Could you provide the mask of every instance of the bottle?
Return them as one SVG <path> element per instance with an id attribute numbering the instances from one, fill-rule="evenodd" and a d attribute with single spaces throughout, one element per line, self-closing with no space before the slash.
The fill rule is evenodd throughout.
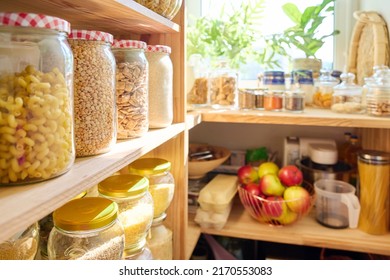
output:
<path id="1" fill-rule="evenodd" d="M 352 171 L 350 175 L 349 181 L 352 185 L 357 186 L 357 170 L 358 154 L 362 149 L 357 135 L 351 135 L 350 143 L 349 147 L 345 150 L 346 158 L 346 163 L 350 165 L 352 169 Z"/>
<path id="2" fill-rule="evenodd" d="M 346 157 L 345 154 L 346 150 L 349 148 L 350 144 L 351 134 L 352 136 L 351 132 L 345 132 L 344 135 L 344 141 L 339 147 L 338 156 L 338 160 L 341 161 L 345 162 Z"/>

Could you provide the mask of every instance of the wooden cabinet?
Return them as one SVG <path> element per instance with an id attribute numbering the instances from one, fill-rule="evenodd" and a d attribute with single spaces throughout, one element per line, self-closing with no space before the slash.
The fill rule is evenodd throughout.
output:
<path id="1" fill-rule="evenodd" d="M 188 135 L 186 127 L 186 112 L 184 96 L 184 77 L 185 73 L 184 60 L 184 2 L 177 16 L 171 21 L 159 15 L 131 0 L 66 0 L 44 0 L 40 1 L 18 0 L 2 0 L 0 4 L 0 11 L 7 12 L 31 12 L 55 16 L 68 20 L 74 29 L 85 29 L 105 31 L 112 34 L 117 38 L 122 38 L 143 40 L 150 44 L 159 44 L 171 46 L 172 50 L 171 58 L 174 66 L 174 123 L 167 128 L 150 130 L 144 137 L 131 140 L 119 141 L 111 152 L 93 157 L 78 158 L 69 172 L 57 178 L 41 183 L 9 187 L 0 187 L 0 242 L 4 241 L 17 232 L 45 216 L 68 201 L 76 195 L 93 186 L 105 178 L 124 167 L 139 157 L 148 156 L 162 157 L 172 162 L 172 173 L 175 179 L 176 185 L 174 198 L 168 210 L 167 222 L 169 227 L 173 230 L 174 246 L 174 259 L 185 259 L 185 239 L 187 227 L 187 165 Z"/>

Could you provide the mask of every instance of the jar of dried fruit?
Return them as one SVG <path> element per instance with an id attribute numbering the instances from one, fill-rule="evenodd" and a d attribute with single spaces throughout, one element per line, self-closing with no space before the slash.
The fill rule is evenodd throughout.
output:
<path id="1" fill-rule="evenodd" d="M 116 65 L 114 56 L 111 50 L 111 45 L 113 41 L 113 37 L 111 34 L 99 31 L 79 30 L 72 30 L 68 39 L 74 55 L 74 64 L 75 68 L 74 75 L 74 99 L 75 133 L 76 157 L 90 156 L 105 153 L 111 150 L 116 141 L 116 133 L 117 123 L 115 93 L 115 71 Z"/>
<path id="2" fill-rule="evenodd" d="M 145 42 L 133 40 L 114 40 L 112 51 L 116 60 L 116 92 L 117 118 L 117 139 L 125 139 L 143 136 L 147 132 L 149 127 L 148 112 L 148 77 L 149 65 L 145 55 L 145 50 L 147 46 Z"/>
<path id="3" fill-rule="evenodd" d="M 68 171 L 73 164 L 75 157 L 75 151 L 73 137 L 73 56 L 67 41 L 67 37 L 70 31 L 70 23 L 60 18 L 32 13 L 8 13 L 0 12 L 0 136 L 0 185 L 22 184 L 36 182 L 56 177 Z"/>
<path id="4" fill-rule="evenodd" d="M 330 71 L 325 69 L 322 69 L 320 73 L 321 73 L 319 78 L 315 85 L 315 92 L 313 96 L 313 106 L 319 108 L 321 108 L 330 109 L 332 104 L 332 99 L 334 91 L 334 87 L 338 85 L 339 81 L 338 79 L 332 76 Z"/>

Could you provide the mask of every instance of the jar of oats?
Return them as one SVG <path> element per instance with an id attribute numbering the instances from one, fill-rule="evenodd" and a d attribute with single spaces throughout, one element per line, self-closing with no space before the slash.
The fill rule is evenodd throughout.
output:
<path id="1" fill-rule="evenodd" d="M 68 171 L 74 163 L 75 153 L 73 138 L 73 110 L 72 106 L 73 90 L 73 56 L 67 41 L 70 25 L 67 21 L 56 17 L 30 13 L 8 13 L 0 12 L 0 178 L 0 185 L 9 185 L 33 183 L 56 177 Z"/>
<path id="2" fill-rule="evenodd" d="M 146 237 L 152 223 L 153 217 L 153 202 L 151 194 L 149 192 L 149 180 L 142 176 L 131 174 L 123 174 L 111 176 L 100 182 L 98 186 L 99 195 L 116 202 L 119 207 L 119 219 L 124 227 L 125 239 L 124 258 L 126 259 L 142 251 L 146 243 Z"/>
<path id="3" fill-rule="evenodd" d="M 159 45 L 149 45 L 147 47 L 146 56 L 149 63 L 149 128 L 163 128 L 172 124 L 173 118 L 173 66 L 170 57 L 171 49 L 169 46 Z"/>
<path id="4" fill-rule="evenodd" d="M 149 190 L 151 194 L 153 199 L 154 208 L 154 212 L 153 219 L 164 215 L 171 202 L 173 198 L 175 186 L 174 178 L 170 171 L 171 167 L 171 163 L 165 159 L 159 158 L 142 158 L 135 161 L 128 166 L 129 172 L 131 174 L 137 174 L 145 177 L 149 179 Z"/>
<path id="5" fill-rule="evenodd" d="M 116 95 L 117 117 L 117 139 L 125 139 L 143 136 L 147 132 L 149 127 L 148 112 L 148 76 L 149 66 L 145 54 L 145 50 L 147 46 L 145 42 L 133 40 L 114 40 L 112 51 L 116 60 Z"/>
<path id="6" fill-rule="evenodd" d="M 113 41 L 113 37 L 111 34 L 99 31 L 79 30 L 72 30 L 68 39 L 74 55 L 74 104 L 75 126 L 75 139 L 76 157 L 90 156 L 105 153 L 111 150 L 116 141 L 116 128 L 117 124 L 115 92 L 115 71 L 116 65 L 114 56 L 111 50 L 111 45 Z"/>
<path id="7" fill-rule="evenodd" d="M 87 197 L 73 200 L 72 200 L 62 206 L 53 212 L 53 218 L 54 226 L 50 233 L 48 241 L 48 256 L 49 260 L 118 260 L 122 259 L 125 241 L 124 229 L 118 218 L 118 203 L 102 197 Z"/>

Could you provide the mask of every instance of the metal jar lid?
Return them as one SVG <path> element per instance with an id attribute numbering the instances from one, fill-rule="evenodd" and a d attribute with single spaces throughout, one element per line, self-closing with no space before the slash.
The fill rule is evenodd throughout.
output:
<path id="1" fill-rule="evenodd" d="M 171 168 L 171 163 L 168 161 L 164 159 L 158 158 L 142 158 L 135 161 L 128 166 L 129 170 L 130 173 L 137 174 L 144 176 L 160 174 L 169 171 Z"/>
<path id="2" fill-rule="evenodd" d="M 109 177 L 102 181 L 98 185 L 98 189 L 99 193 L 103 195 L 108 197 L 123 198 L 133 197 L 146 192 L 149 187 L 149 180 L 145 177 L 139 175 L 131 174 L 122 174 L 120 175 L 114 175 Z"/>
<path id="3" fill-rule="evenodd" d="M 359 159 L 363 161 L 363 162 L 375 164 L 389 164 L 390 162 L 390 153 L 385 152 L 381 151 L 373 150 L 363 150 L 358 153 Z"/>

